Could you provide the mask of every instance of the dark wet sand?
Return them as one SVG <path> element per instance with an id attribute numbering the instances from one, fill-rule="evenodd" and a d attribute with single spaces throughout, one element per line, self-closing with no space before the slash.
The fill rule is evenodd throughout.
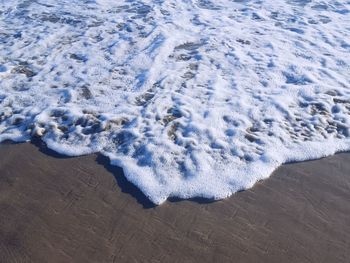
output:
<path id="1" fill-rule="evenodd" d="M 185 201 L 172 200 L 158 207 L 153 207 L 138 190 L 127 182 L 119 168 L 109 166 L 106 158 L 95 155 L 73 158 L 65 158 L 32 144 L 0 144 L 0 262 L 182 262 L 350 262 L 350 154 L 341 154 L 320 160 L 282 166 L 269 179 L 257 184 L 253 189 L 239 193 L 226 200 L 207 204 L 203 200 Z"/>

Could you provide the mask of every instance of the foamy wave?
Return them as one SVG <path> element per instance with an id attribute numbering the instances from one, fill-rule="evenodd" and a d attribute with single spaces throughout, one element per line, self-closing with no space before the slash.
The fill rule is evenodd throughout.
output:
<path id="1" fill-rule="evenodd" d="M 284 162 L 317 158 L 350 149 L 350 5 L 348 1 L 314 1 L 310 0 L 258 1 L 202 1 L 159 0 L 131 1 L 94 0 L 0 1 L 0 142 L 7 139 L 24 141 L 38 135 L 55 151 L 69 155 L 78 155 L 100 152 L 110 158 L 112 163 L 122 167 L 128 180 L 134 183 L 156 204 L 162 203 L 170 196 L 185 198 L 197 196 L 218 199 L 226 197 L 239 190 L 249 188 L 258 180 L 268 177 L 272 171 Z"/>

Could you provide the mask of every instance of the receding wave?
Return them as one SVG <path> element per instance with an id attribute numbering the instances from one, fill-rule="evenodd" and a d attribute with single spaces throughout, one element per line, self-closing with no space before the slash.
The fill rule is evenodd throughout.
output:
<path id="1" fill-rule="evenodd" d="M 168 0 L 119 1 L 107 0 L 14 0 L 8 1 L 0 0 L 0 140 L 27 141 L 33 136 L 40 136 L 52 150 L 71 156 L 100 152 L 109 157 L 112 163 L 122 167 L 128 180 L 134 183 L 155 203 L 160 204 L 170 196 L 188 198 L 197 196 L 218 199 L 226 197 L 237 191 L 251 187 L 257 181 L 267 177 L 283 162 L 316 158 L 350 149 L 350 1 L 274 0 L 218 0 Z"/>

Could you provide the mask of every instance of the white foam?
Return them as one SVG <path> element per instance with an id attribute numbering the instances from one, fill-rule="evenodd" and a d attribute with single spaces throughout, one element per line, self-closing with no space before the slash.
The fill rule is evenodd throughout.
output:
<path id="1" fill-rule="evenodd" d="M 256 181 L 268 177 L 281 163 L 317 158 L 350 149 L 350 5 L 349 1 L 271 0 L 234 1 L 230 0 L 208 1 L 153 0 L 135 1 L 92 0 L 0 1 L 0 141 L 8 140 L 24 141 L 40 135 L 50 148 L 60 153 L 72 156 L 100 152 L 110 158 L 112 163 L 122 167 L 128 180 L 135 184 L 156 204 L 162 203 L 170 196 L 188 198 L 197 196 L 217 199 L 224 198 L 239 190 L 251 187 Z"/>

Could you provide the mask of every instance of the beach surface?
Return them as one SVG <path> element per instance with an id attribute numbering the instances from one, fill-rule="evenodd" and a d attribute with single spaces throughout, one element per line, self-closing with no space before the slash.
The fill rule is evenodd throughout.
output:
<path id="1" fill-rule="evenodd" d="M 187 200 L 170 200 L 159 206 L 155 206 L 134 186 L 126 181 L 120 168 L 109 165 L 108 159 L 99 155 L 91 155 L 73 158 L 58 155 L 38 143 L 26 143 L 20 144 L 2 143 L 0 147 L 0 262 L 179 262 L 349 262 L 350 254 L 350 153 L 345 153 L 314 161 L 283 165 L 268 179 L 258 183 L 251 189 L 238 193 L 223 201 L 209 202 L 201 199 Z"/>

